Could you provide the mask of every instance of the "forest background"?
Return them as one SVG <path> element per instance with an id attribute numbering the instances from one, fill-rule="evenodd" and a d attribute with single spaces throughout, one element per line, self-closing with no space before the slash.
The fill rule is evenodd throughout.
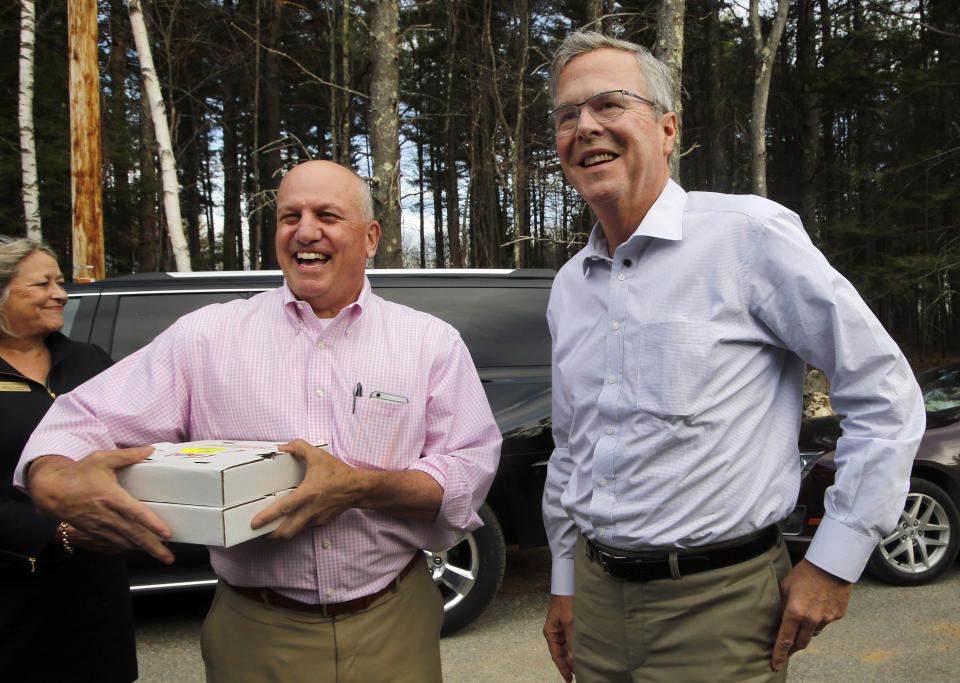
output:
<path id="1" fill-rule="evenodd" d="M 545 66 L 562 36 L 579 27 L 596 29 L 646 45 L 681 73 L 682 140 L 674 174 L 686 190 L 763 193 L 799 213 L 812 239 L 837 269 L 852 281 L 918 367 L 957 357 L 960 268 L 960 14 L 954 0 L 767 0 L 757 3 L 753 28 L 747 0 L 557 1 L 538 0 L 153 0 L 142 3 L 169 122 L 177 167 L 182 220 L 193 270 L 274 268 L 272 198 L 284 169 L 309 158 L 327 158 L 349 165 L 370 180 L 387 237 L 376 266 L 433 267 L 558 267 L 583 245 L 594 218 L 562 176 L 546 117 L 551 107 Z M 102 128 L 104 237 L 107 274 L 176 269 L 164 225 L 155 136 L 145 102 L 139 61 L 124 0 L 98 0 Z M 34 108 L 42 234 L 68 264 L 71 245 L 70 135 L 68 99 L 67 0 L 37 0 Z M 0 233 L 25 235 L 17 109 L 20 3 L 6 2 L 0 14 Z M 764 111 L 756 107 L 764 56 L 772 60 Z M 786 16 L 774 55 L 769 49 L 779 2 Z M 401 222 L 415 239 L 395 242 Z"/>

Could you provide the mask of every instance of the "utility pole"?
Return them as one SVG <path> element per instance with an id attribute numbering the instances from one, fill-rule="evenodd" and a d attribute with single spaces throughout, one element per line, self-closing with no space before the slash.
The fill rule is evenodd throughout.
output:
<path id="1" fill-rule="evenodd" d="M 97 0 L 70 0 L 68 5 L 69 61 L 69 89 L 71 140 L 71 167 L 73 279 L 78 282 L 103 279 L 105 274 L 102 215 L 101 151 L 98 56 L 97 51 Z"/>

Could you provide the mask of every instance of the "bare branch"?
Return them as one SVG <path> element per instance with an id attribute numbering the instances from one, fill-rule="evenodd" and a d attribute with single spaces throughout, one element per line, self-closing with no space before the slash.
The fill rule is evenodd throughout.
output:
<path id="1" fill-rule="evenodd" d="M 291 62 L 306 75 L 323 85 L 344 91 L 357 96 L 367 99 L 368 95 L 331 82 L 319 76 L 311 71 L 298 61 L 283 51 L 277 50 L 266 45 L 258 40 L 236 24 L 231 22 L 231 26 L 267 52 L 283 57 Z"/>

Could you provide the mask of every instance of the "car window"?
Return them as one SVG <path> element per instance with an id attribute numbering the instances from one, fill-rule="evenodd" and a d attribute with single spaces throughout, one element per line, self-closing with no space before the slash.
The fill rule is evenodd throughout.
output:
<path id="1" fill-rule="evenodd" d="M 114 360 L 118 360 L 132 353 L 148 343 L 177 319 L 187 313 L 212 303 L 220 303 L 247 296 L 247 292 L 194 292 L 190 293 L 124 295 L 119 298 L 117 315 L 110 353 Z"/>
<path id="2" fill-rule="evenodd" d="M 935 412 L 960 407 L 960 367 L 949 367 L 936 369 L 922 373 L 918 378 L 921 386 L 926 412 Z"/>
<path id="3" fill-rule="evenodd" d="M 376 293 L 384 298 L 431 314 L 457 327 L 477 367 L 550 365 L 550 336 L 546 321 L 546 310 L 550 289 L 542 287 L 375 287 Z"/>
<path id="4" fill-rule="evenodd" d="M 63 315 L 63 327 L 61 331 L 65 336 L 70 336 L 80 303 L 80 298 L 69 298 L 64 306 Z"/>

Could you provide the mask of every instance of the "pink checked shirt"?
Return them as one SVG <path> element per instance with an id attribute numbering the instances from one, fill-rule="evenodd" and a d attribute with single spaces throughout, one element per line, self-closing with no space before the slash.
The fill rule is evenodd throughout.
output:
<path id="1" fill-rule="evenodd" d="M 358 298 L 323 329 L 308 304 L 298 301 L 287 286 L 243 300 L 209 306 L 183 317 L 148 345 L 74 391 L 59 397 L 27 444 L 15 474 L 15 484 L 22 487 L 25 463 L 48 453 L 79 459 L 96 450 L 205 439 L 328 441 L 332 455 L 355 467 L 384 470 L 418 469 L 432 476 L 444 489 L 440 512 L 433 522 L 408 520 L 369 510 L 350 509 L 328 524 L 306 530 L 288 542 L 262 537 L 227 549 L 210 548 L 215 573 L 235 586 L 267 586 L 304 603 L 337 603 L 374 592 L 387 585 L 419 549 L 442 550 L 454 543 L 458 532 L 479 527 L 478 510 L 496 472 L 501 438 L 468 351 L 454 328 L 430 315 L 384 300 L 371 292 L 368 280 Z M 407 403 L 372 400 L 374 391 L 405 398 Z M 363 390 L 354 410 L 354 392 L 359 382 Z"/>

